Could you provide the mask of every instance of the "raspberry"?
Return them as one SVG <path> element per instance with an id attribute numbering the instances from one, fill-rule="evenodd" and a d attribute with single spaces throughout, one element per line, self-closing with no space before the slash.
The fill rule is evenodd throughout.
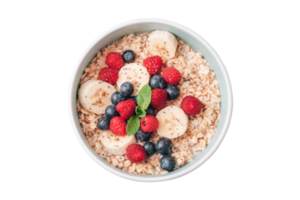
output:
<path id="1" fill-rule="evenodd" d="M 154 109 L 160 110 L 164 107 L 167 100 L 167 92 L 163 89 L 156 88 L 151 91 L 151 104 L 150 102 L 151 107 L 156 108 Z"/>
<path id="2" fill-rule="evenodd" d="M 166 82 L 171 85 L 173 85 L 177 84 L 180 80 L 180 74 L 178 70 L 172 67 L 170 67 L 166 68 L 163 72 L 163 75 L 162 76 L 165 82 Z"/>
<path id="3" fill-rule="evenodd" d="M 189 115 L 196 115 L 200 113 L 201 107 L 201 103 L 199 99 L 195 97 L 191 96 L 187 96 L 185 97 L 184 97 L 181 103 L 181 106 L 184 112 Z"/>
<path id="4" fill-rule="evenodd" d="M 120 117 L 124 120 L 128 119 L 135 113 L 136 103 L 132 100 L 125 100 L 127 101 L 123 101 L 117 104 L 116 109 L 120 114 Z"/>
<path id="5" fill-rule="evenodd" d="M 152 56 L 154 57 L 149 57 L 144 60 L 143 62 L 143 66 L 146 67 L 150 75 L 153 75 L 158 74 L 161 69 L 163 65 L 163 63 L 162 59 L 158 56 Z"/>
<path id="6" fill-rule="evenodd" d="M 102 69 L 99 74 L 99 78 L 104 81 L 113 85 L 117 82 L 118 78 L 118 70 L 114 68 L 110 67 L 106 67 Z"/>
<path id="7" fill-rule="evenodd" d="M 114 134 L 119 136 L 123 136 L 127 135 L 126 128 L 126 122 L 120 117 L 115 117 L 110 120 L 110 123 L 109 127 L 113 134 L 114 132 Z"/>
<path id="8" fill-rule="evenodd" d="M 146 157 L 146 153 L 143 147 L 139 144 L 134 143 L 130 145 L 129 145 L 126 150 L 126 155 L 129 160 L 134 163 L 137 163 L 143 161 Z"/>
<path id="9" fill-rule="evenodd" d="M 109 67 L 113 67 L 114 68 L 119 69 L 124 66 L 124 63 L 125 65 L 123 58 L 121 57 L 123 56 L 115 52 L 112 52 L 108 54 L 106 58 L 106 63 Z"/>
<path id="10" fill-rule="evenodd" d="M 144 116 L 146 117 L 141 118 L 140 123 L 140 127 L 142 131 L 147 132 L 155 132 L 153 131 L 157 130 L 158 126 L 159 126 L 159 122 L 155 116 L 149 115 Z"/>

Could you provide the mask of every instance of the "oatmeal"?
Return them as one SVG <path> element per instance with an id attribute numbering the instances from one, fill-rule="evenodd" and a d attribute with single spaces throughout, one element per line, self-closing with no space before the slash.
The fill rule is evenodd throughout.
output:
<path id="1" fill-rule="evenodd" d="M 85 70 L 80 82 L 81 89 L 77 105 L 80 123 L 87 139 L 96 152 L 114 166 L 133 173 L 144 174 L 163 174 L 169 171 L 162 168 L 161 158 L 169 155 L 175 163 L 173 171 L 189 162 L 208 145 L 213 136 L 220 118 L 220 95 L 218 83 L 214 73 L 207 62 L 199 52 L 195 51 L 178 38 L 165 48 L 158 46 L 154 49 L 157 41 L 149 32 L 136 35 L 130 34 L 115 42 L 98 52 L 96 56 Z M 119 99 L 123 97 L 119 93 L 121 85 L 128 82 L 132 83 L 133 89 L 128 97 L 124 97 L 123 102 L 127 99 L 134 101 L 137 105 L 141 103 L 134 96 L 139 95 L 144 86 L 151 82 L 151 75 L 158 74 L 157 79 L 164 78 L 163 72 L 167 68 L 175 68 L 179 73 L 180 79 L 176 86 L 168 91 L 168 100 L 163 104 L 163 108 L 157 107 L 154 101 L 149 105 L 157 109 L 155 111 L 139 105 L 141 108 L 133 114 L 125 109 L 136 106 L 131 102 L 122 106 Z M 146 141 L 156 144 L 160 138 L 168 138 L 171 142 L 171 149 L 165 154 L 157 152 L 140 162 L 133 162 L 126 154 L 126 150 L 133 144 L 139 144 L 143 146 Z M 140 124 L 142 130 L 150 130 L 151 134 L 138 133 L 130 136 L 124 135 L 129 132 L 128 124 L 140 118 L 142 122 L 143 117 L 150 116 L 151 121 L 154 114 L 159 123 L 154 131 L 152 124 L 144 127 Z M 190 96 L 201 102 L 197 114 L 190 115 L 181 105 L 183 99 Z M 155 55 L 155 51 L 162 58 L 163 65 L 160 70 L 145 68 L 144 60 Z M 119 59 L 117 54 L 122 55 L 125 61 L 131 59 L 130 63 L 114 62 L 114 69 L 108 69 L 104 72 L 99 72 L 107 66 L 107 56 L 113 52 L 118 53 L 111 55 L 113 61 Z M 159 98 L 165 95 L 161 88 L 152 90 L 156 90 Z M 134 58 L 129 54 L 122 54 L 127 50 L 134 51 Z M 109 130 L 113 123 L 118 125 L 115 131 Z M 119 124 L 127 127 L 127 129 L 119 128 Z M 135 115 L 135 119 L 128 118 L 129 115 Z M 170 95 L 169 91 L 174 92 L 174 98 Z M 114 147 L 110 144 L 115 140 Z M 118 105 L 114 106 L 109 100 Z M 129 85 L 126 91 L 131 90 Z M 111 121 L 108 127 L 107 121 Z M 152 92 L 152 99 L 155 92 Z M 101 128 L 105 130 L 99 129 L 99 123 Z M 126 142 L 127 146 L 122 146 Z M 100 78 L 99 76 L 109 78 Z"/>

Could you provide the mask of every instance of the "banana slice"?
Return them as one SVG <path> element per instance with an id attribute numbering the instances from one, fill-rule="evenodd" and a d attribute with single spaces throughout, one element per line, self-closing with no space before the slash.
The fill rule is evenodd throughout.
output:
<path id="1" fill-rule="evenodd" d="M 113 85 L 107 83 L 100 80 L 89 80 L 81 85 L 78 92 L 78 97 L 79 101 L 83 107 L 84 108 L 89 111 L 94 113 L 99 114 L 105 113 L 105 110 L 107 106 L 112 105 L 111 101 L 110 99 L 112 94 L 116 91 Z"/>
<path id="2" fill-rule="evenodd" d="M 124 66 L 123 66 L 119 72 L 119 77 L 117 83 L 118 87 L 120 88 L 123 83 L 126 82 L 130 82 L 132 83 L 134 87 L 134 91 L 132 95 L 133 96 L 137 95 L 139 91 L 144 85 L 149 83 L 150 77 L 150 76 L 146 68 L 140 64 L 136 63 L 131 63 Z"/>
<path id="3" fill-rule="evenodd" d="M 178 43 L 175 36 L 171 33 L 167 31 L 156 30 L 151 33 L 150 34 L 147 41 L 147 44 L 146 44 L 148 52 L 154 56 L 154 55 L 158 55 L 161 56 L 164 61 L 167 61 L 174 57 L 177 47 Z"/>
<path id="4" fill-rule="evenodd" d="M 130 144 L 135 143 L 136 143 L 136 140 L 134 135 L 130 136 L 117 136 L 113 134 L 109 129 L 108 131 L 104 131 L 100 137 L 101 142 L 102 144 L 110 154 L 119 155 L 123 155 L 126 153 L 126 149 Z"/>
<path id="5" fill-rule="evenodd" d="M 188 117 L 181 108 L 180 108 L 176 106 L 168 106 L 158 112 L 156 116 L 159 122 L 159 126 L 157 130 L 157 133 L 161 136 L 169 138 L 176 138 L 184 134 L 186 131 L 188 127 Z"/>

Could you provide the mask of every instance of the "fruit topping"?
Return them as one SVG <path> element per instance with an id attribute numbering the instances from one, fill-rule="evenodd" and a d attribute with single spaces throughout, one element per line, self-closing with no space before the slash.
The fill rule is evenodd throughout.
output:
<path id="1" fill-rule="evenodd" d="M 171 85 L 173 85 L 177 84 L 180 80 L 180 72 L 176 69 L 172 67 L 167 67 L 169 68 L 166 68 L 163 72 L 162 76 L 165 82 Z"/>
<path id="2" fill-rule="evenodd" d="M 170 156 L 166 155 L 162 157 L 160 161 L 160 165 L 162 169 L 169 171 L 169 172 L 173 170 L 175 166 L 175 162 L 174 158 L 173 158 Z"/>
<path id="3" fill-rule="evenodd" d="M 105 114 L 108 119 L 111 119 L 116 116 L 119 116 L 119 113 L 117 111 L 115 106 L 113 105 L 111 105 L 107 107 L 105 111 Z"/>
<path id="4" fill-rule="evenodd" d="M 171 152 L 172 148 L 172 143 L 170 139 L 166 138 L 162 137 L 164 138 L 161 138 L 157 141 L 156 146 L 156 150 L 159 154 L 163 155 L 167 155 Z"/>
<path id="5" fill-rule="evenodd" d="M 167 96 L 168 96 L 166 91 L 164 89 L 160 89 L 156 88 L 151 91 L 151 101 L 150 105 L 154 108 L 158 110 L 161 110 L 165 105 L 167 100 Z"/>
<path id="6" fill-rule="evenodd" d="M 175 36 L 171 33 L 167 31 L 157 30 L 152 32 L 151 32 L 147 40 L 147 42 L 146 44 L 148 52 L 152 55 L 158 55 L 162 57 L 164 61 L 165 61 L 169 60 L 175 56 L 175 54 L 177 47 L 178 43 Z"/>
<path id="7" fill-rule="evenodd" d="M 152 132 L 145 132 L 140 129 L 139 129 L 136 134 L 135 134 L 137 139 L 143 142 L 146 141 L 148 141 L 151 136 Z"/>
<path id="8" fill-rule="evenodd" d="M 106 117 L 103 117 L 99 119 L 97 125 L 97 126 L 100 130 L 104 130 L 109 129 L 110 121 L 110 119 Z"/>
<path id="9" fill-rule="evenodd" d="M 117 116 L 117 117 L 112 118 L 110 121 L 110 125 L 109 127 L 112 133 L 114 133 L 114 134 L 119 136 L 123 136 L 127 135 L 126 128 L 126 123 L 122 118 Z"/>
<path id="10" fill-rule="evenodd" d="M 145 59 L 144 58 L 143 65 L 145 67 L 146 67 L 150 75 L 155 75 L 159 73 L 163 65 L 163 60 L 158 56 L 152 56 L 154 57 L 149 57 Z"/>
<path id="11" fill-rule="evenodd" d="M 120 117 L 124 120 L 126 120 L 130 118 L 135 112 L 136 105 L 134 101 L 132 100 L 125 100 L 127 101 L 123 101 L 119 103 L 118 104 L 116 107 L 116 112 L 117 110 L 120 114 Z"/>
<path id="12" fill-rule="evenodd" d="M 150 76 L 146 68 L 141 65 L 142 64 L 136 63 L 129 63 L 131 64 L 127 64 L 123 67 L 121 69 L 119 72 L 119 78 L 117 82 L 118 87 L 121 88 L 121 85 L 126 82 L 131 82 L 134 88 L 133 94 L 130 95 L 134 96 L 137 95 L 142 87 L 147 84 L 149 83 L 150 77 Z"/>
<path id="13" fill-rule="evenodd" d="M 150 106 L 146 109 L 146 114 L 148 114 L 154 116 L 155 116 L 155 109 Z"/>
<path id="14" fill-rule="evenodd" d="M 147 156 L 151 156 L 152 155 L 156 152 L 155 147 L 155 145 L 151 142 L 147 142 L 149 141 L 145 142 L 143 146 L 145 151 L 146 151 Z"/>
<path id="15" fill-rule="evenodd" d="M 132 92 L 133 94 L 134 89 L 133 84 L 129 82 L 126 82 L 122 84 L 120 88 L 120 92 L 122 96 L 127 97 L 131 96 Z"/>
<path id="16" fill-rule="evenodd" d="M 110 67 L 104 67 L 106 68 L 102 68 L 99 74 L 99 78 L 104 81 L 113 85 L 117 82 L 118 78 L 118 70 L 114 68 Z"/>
<path id="17" fill-rule="evenodd" d="M 123 52 L 122 57 L 125 63 L 132 63 L 135 59 L 135 53 L 131 50 L 127 50 Z"/>
<path id="18" fill-rule="evenodd" d="M 166 85 L 166 84 L 162 77 L 157 75 L 154 75 L 150 80 L 150 84 L 149 84 L 152 90 L 153 89 L 158 88 L 163 89 Z"/>
<path id="19" fill-rule="evenodd" d="M 140 129 L 145 132 L 152 132 L 156 131 L 159 125 L 159 123 L 156 117 L 151 115 L 146 115 L 145 117 L 141 118 L 140 123 Z"/>
<path id="20" fill-rule="evenodd" d="M 114 86 L 108 83 L 104 82 L 100 80 L 89 80 L 87 81 L 81 85 L 78 91 L 78 99 L 82 107 L 90 112 L 98 114 L 104 114 L 107 107 L 107 106 L 111 105 L 111 101 L 110 100 L 111 96 L 115 91 Z"/>
<path id="21" fill-rule="evenodd" d="M 168 85 L 164 88 L 167 93 L 168 97 L 168 100 L 173 100 L 177 99 L 180 94 L 180 90 L 174 85 Z"/>
<path id="22" fill-rule="evenodd" d="M 118 103 L 125 100 L 125 96 L 124 98 L 120 93 L 121 92 L 116 91 L 118 92 L 114 92 L 111 97 L 111 100 L 112 104 L 116 106 Z"/>
<path id="23" fill-rule="evenodd" d="M 189 120 L 187 115 L 186 115 L 182 109 L 176 106 L 167 106 L 158 112 L 156 116 L 159 122 L 159 126 L 157 130 L 158 135 L 168 138 L 176 138 L 184 134 L 188 128 L 188 124 Z"/>
<path id="24" fill-rule="evenodd" d="M 107 151 L 111 154 L 118 155 L 122 155 L 126 154 L 126 150 L 129 145 L 133 143 L 136 143 L 136 140 L 134 136 L 120 136 L 114 135 L 111 131 L 107 130 L 108 131 L 103 131 L 103 132 L 99 138 L 100 139 L 102 144 Z"/>
<path id="25" fill-rule="evenodd" d="M 123 60 L 122 55 L 119 54 L 115 52 L 112 52 L 108 54 L 106 58 L 106 64 L 110 67 L 112 67 L 118 69 L 122 68 L 124 65 L 125 64 Z"/>
<path id="26" fill-rule="evenodd" d="M 196 115 L 200 113 L 201 107 L 201 103 L 199 99 L 195 97 L 191 96 L 187 96 L 185 97 L 184 97 L 181 103 L 181 106 L 184 112 L 189 115 Z"/>
<path id="27" fill-rule="evenodd" d="M 137 163 L 143 161 L 146 157 L 146 153 L 143 147 L 139 144 L 132 144 L 128 146 L 126 150 L 126 155 L 129 160 L 134 163 Z"/>

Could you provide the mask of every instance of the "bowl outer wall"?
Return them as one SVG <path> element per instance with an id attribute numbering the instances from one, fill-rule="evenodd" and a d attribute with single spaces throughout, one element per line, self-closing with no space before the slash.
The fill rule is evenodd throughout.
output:
<path id="1" fill-rule="evenodd" d="M 217 54 L 214 50 L 204 39 L 194 32 L 187 28 L 174 22 L 158 19 L 139 19 L 122 23 L 108 30 L 98 37 L 84 52 L 81 58 L 80 58 L 71 78 L 68 99 L 68 104 L 71 121 L 75 134 L 81 145 L 92 159 L 101 166 L 110 172 L 124 178 L 136 181 L 150 182 L 170 180 L 184 175 L 194 170 L 200 166 L 217 150 L 225 136 L 230 124 L 233 106 L 233 101 L 231 85 L 226 68 Z M 77 92 L 82 74 L 84 70 L 96 55 L 99 50 L 126 35 L 133 33 L 139 33 L 152 31 L 157 29 L 170 31 L 195 50 L 200 52 L 208 62 L 215 73 L 218 81 L 221 95 L 221 112 L 222 114 L 215 133 L 208 146 L 194 158 L 195 159 L 182 167 L 170 173 L 161 175 L 145 175 L 133 174 L 117 168 L 112 165 L 105 159 L 95 152 L 88 142 L 80 125 L 78 118 L 77 110 L 76 106 Z"/>

